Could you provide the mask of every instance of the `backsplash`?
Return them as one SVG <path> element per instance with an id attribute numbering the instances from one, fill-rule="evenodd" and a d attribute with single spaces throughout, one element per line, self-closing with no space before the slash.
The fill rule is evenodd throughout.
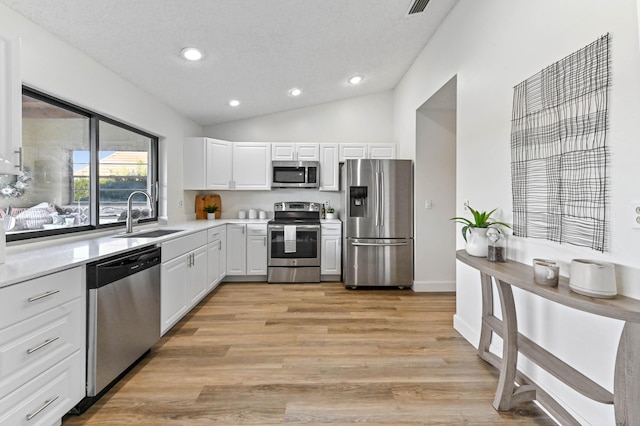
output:
<path id="1" fill-rule="evenodd" d="M 238 211 L 242 210 L 247 211 L 250 209 L 262 210 L 266 211 L 269 219 L 273 218 L 273 207 L 274 203 L 284 201 L 303 201 L 323 203 L 329 201 L 332 207 L 336 209 L 339 218 L 342 217 L 343 192 L 327 192 L 309 189 L 276 189 L 269 191 L 185 191 L 185 211 L 186 215 L 195 214 L 195 196 L 213 193 L 220 195 L 222 207 L 222 213 L 221 217 L 228 219 L 237 218 Z"/>

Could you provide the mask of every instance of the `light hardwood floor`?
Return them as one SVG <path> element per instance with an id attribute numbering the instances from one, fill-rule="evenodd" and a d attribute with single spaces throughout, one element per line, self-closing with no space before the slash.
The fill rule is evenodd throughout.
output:
<path id="1" fill-rule="evenodd" d="M 556 424 L 532 403 L 522 404 L 515 412 L 500 413 L 491 408 L 497 382 L 497 371 L 479 358 L 474 348 L 452 328 L 452 319 L 455 309 L 455 294 L 415 293 L 408 289 L 369 289 L 347 290 L 339 283 L 303 284 L 228 283 L 222 285 L 168 333 L 136 367 L 107 394 L 83 415 L 65 418 L 63 425 L 135 424 L 140 425 L 242 424 L 263 425 L 289 424 L 354 423 L 385 425 L 421 424 L 434 425 L 551 425 Z"/>

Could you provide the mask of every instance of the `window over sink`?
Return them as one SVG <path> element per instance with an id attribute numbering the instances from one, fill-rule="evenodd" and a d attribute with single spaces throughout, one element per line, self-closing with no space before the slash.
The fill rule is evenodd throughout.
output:
<path id="1" fill-rule="evenodd" d="M 127 198 L 133 190 L 146 190 L 156 199 L 158 138 L 143 131 L 23 86 L 23 138 L 22 151 L 23 169 L 18 176 L 0 175 L 0 214 L 3 218 L 8 241 L 109 227 L 125 226 Z M 146 197 L 140 196 L 133 199 L 133 218 L 142 221 L 157 221 L 157 201 L 150 206 Z"/>

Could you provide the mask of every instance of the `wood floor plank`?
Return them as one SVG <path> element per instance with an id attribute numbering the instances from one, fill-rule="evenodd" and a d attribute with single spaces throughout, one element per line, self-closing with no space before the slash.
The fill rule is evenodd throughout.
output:
<path id="1" fill-rule="evenodd" d="M 368 289 L 348 290 L 340 283 L 301 284 L 227 283 L 220 286 L 171 330 L 132 371 L 82 416 L 66 416 L 63 425 L 205 425 L 348 424 L 395 425 L 555 425 L 534 403 L 522 404 L 514 412 L 499 413 L 491 406 L 497 384 L 497 371 L 479 358 L 474 348 L 453 329 L 452 321 L 455 310 L 455 295 L 450 293 L 414 293 L 408 289 Z"/>

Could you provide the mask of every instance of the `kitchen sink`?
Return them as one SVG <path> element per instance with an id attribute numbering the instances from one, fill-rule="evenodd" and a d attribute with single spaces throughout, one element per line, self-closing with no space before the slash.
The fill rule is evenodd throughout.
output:
<path id="1" fill-rule="evenodd" d="M 156 238 L 175 233 L 183 231 L 179 229 L 156 229 L 158 230 L 142 231 L 136 231 L 132 233 L 124 233 L 118 234 L 113 237 L 117 238 Z"/>

